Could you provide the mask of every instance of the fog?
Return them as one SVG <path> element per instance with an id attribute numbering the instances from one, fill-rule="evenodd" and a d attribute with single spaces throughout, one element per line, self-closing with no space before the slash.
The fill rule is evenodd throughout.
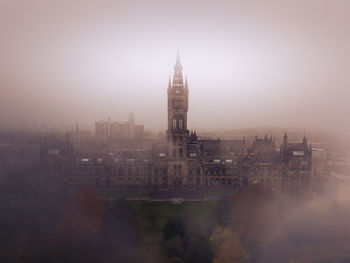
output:
<path id="1" fill-rule="evenodd" d="M 125 120 L 129 111 L 134 111 L 138 123 L 144 124 L 146 129 L 160 130 L 166 128 L 166 92 L 169 75 L 173 74 L 176 52 L 180 51 L 181 61 L 189 83 L 189 128 L 235 128 L 265 126 L 292 126 L 321 129 L 347 133 L 350 129 L 348 118 L 349 109 L 350 59 L 349 11 L 350 5 L 348 1 L 323 1 L 319 0 L 281 1 L 127 1 L 95 0 L 55 1 L 33 0 L 29 1 L 0 0 L 0 127 L 27 127 L 35 123 L 44 123 L 48 126 L 58 127 L 73 125 L 77 117 L 82 127 L 92 128 L 95 120 L 110 117 L 114 120 Z"/>

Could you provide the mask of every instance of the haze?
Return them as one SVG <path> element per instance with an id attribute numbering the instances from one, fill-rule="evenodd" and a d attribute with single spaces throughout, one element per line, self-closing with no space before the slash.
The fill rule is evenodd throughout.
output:
<path id="1" fill-rule="evenodd" d="M 76 117 L 83 127 L 92 128 L 94 121 L 110 117 L 114 120 L 125 120 L 129 111 L 135 111 L 136 122 L 144 124 L 146 129 L 160 130 L 166 127 L 166 94 L 169 75 L 172 75 L 176 52 L 180 51 L 181 61 L 189 83 L 189 128 L 235 128 L 265 126 L 294 126 L 308 128 L 318 128 L 346 133 L 350 131 L 349 114 L 350 55 L 348 50 L 350 45 L 350 3 L 346 1 L 267 1 L 113 1 L 105 0 L 53 1 L 33 0 L 29 1 L 0 0 L 0 127 L 25 128 L 36 122 L 55 127 L 74 125 Z"/>

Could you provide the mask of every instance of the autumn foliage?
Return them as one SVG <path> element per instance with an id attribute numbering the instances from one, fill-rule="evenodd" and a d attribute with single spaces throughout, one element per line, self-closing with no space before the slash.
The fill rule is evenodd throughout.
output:
<path id="1" fill-rule="evenodd" d="M 103 198 L 99 197 L 95 192 L 88 188 L 84 188 L 79 192 L 72 195 L 70 199 L 65 202 L 63 210 L 63 217 L 61 226 L 61 230 L 63 235 L 68 235 L 76 239 L 86 239 L 91 237 L 98 233 L 101 227 L 102 221 L 103 216 L 106 209 Z"/>

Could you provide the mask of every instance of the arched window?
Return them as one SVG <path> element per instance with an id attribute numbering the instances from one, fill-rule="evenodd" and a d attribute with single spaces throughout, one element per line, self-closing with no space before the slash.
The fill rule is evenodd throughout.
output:
<path id="1" fill-rule="evenodd" d="M 179 139 L 179 143 L 182 144 L 183 143 L 183 139 L 180 135 Z"/>
<path id="2" fill-rule="evenodd" d="M 173 157 L 176 157 L 176 149 L 173 149 Z"/>
<path id="3" fill-rule="evenodd" d="M 183 129 L 183 119 L 179 119 L 179 129 Z"/>
<path id="4" fill-rule="evenodd" d="M 174 118 L 173 117 L 172 124 L 174 131 L 177 127 L 177 120 Z"/>
<path id="5" fill-rule="evenodd" d="M 175 145 L 176 142 L 176 138 L 177 140 L 176 136 L 173 136 L 173 142 Z"/>
<path id="6" fill-rule="evenodd" d="M 183 157 L 183 149 L 181 147 L 179 150 L 179 157 Z"/>

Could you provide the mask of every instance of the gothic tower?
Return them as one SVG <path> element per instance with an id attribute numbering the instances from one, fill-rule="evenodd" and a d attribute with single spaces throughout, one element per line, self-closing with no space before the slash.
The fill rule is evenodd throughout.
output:
<path id="1" fill-rule="evenodd" d="M 186 184 L 187 166 L 187 148 L 188 136 L 187 123 L 188 101 L 188 89 L 187 78 L 184 83 L 182 72 L 182 66 L 181 66 L 179 54 L 177 54 L 176 62 L 174 68 L 174 74 L 172 83 L 169 77 L 168 92 L 168 132 L 167 132 L 169 143 L 169 154 L 168 152 L 169 160 L 169 175 L 172 175 L 173 183 L 174 186 L 179 186 Z"/>

